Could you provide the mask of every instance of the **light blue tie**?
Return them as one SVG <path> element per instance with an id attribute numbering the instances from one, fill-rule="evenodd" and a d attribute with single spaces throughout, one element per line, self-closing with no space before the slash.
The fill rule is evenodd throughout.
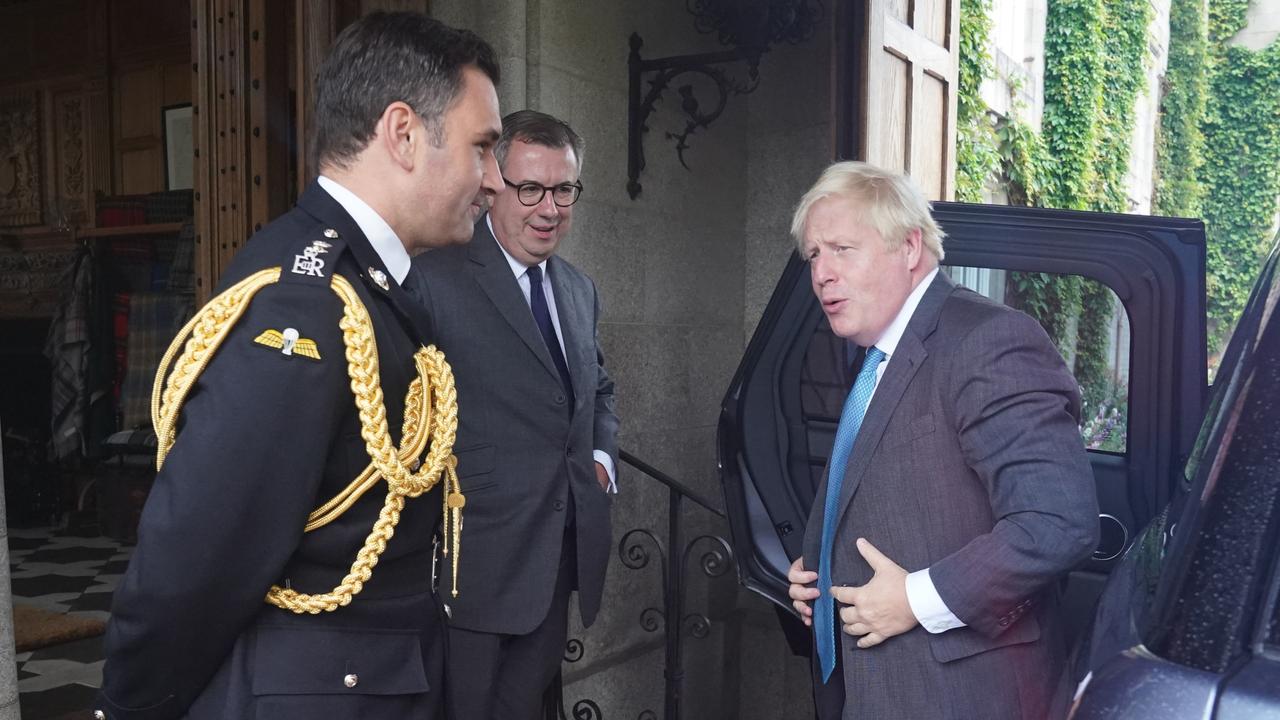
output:
<path id="1" fill-rule="evenodd" d="M 820 665 L 824 684 L 828 680 L 834 668 L 836 642 L 833 603 L 829 590 L 832 585 L 831 560 L 841 488 L 850 454 L 858 434 L 876 383 L 876 370 L 886 356 L 880 349 L 872 347 L 867 352 L 852 389 L 846 399 L 835 436 L 829 467 L 820 548 L 817 588 L 822 592 L 815 604 L 814 619 Z"/>

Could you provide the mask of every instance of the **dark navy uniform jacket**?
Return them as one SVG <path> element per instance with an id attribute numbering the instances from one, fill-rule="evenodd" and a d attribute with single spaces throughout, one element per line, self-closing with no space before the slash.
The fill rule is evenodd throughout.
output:
<path id="1" fill-rule="evenodd" d="M 182 410 L 182 424 L 142 513 L 136 551 L 114 597 L 99 709 L 109 718 L 148 720 L 170 718 L 433 718 L 439 716 L 443 666 L 443 616 L 431 586 L 432 539 L 441 515 L 440 487 L 408 501 L 395 532 L 367 584 L 350 605 L 316 615 L 298 615 L 263 602 L 272 583 L 309 593 L 328 593 L 344 578 L 382 508 L 387 486 L 380 482 L 337 520 L 308 534 L 302 531 L 309 513 L 348 485 L 369 463 L 351 390 L 339 321 L 344 305 L 328 285 L 333 271 L 345 277 L 356 289 L 371 316 L 376 335 L 387 421 L 393 442 L 399 446 L 405 393 L 416 373 L 411 356 L 428 340 L 428 319 L 396 283 L 354 221 L 332 197 L 313 182 L 294 209 L 259 232 L 236 257 L 221 282 L 222 290 L 261 269 L 282 266 L 281 282 L 262 288 L 200 377 Z M 264 330 L 288 328 L 316 343 L 319 361 L 253 342 Z M 320 277 L 293 273 L 293 261 L 317 240 L 333 243 Z M 325 229 L 336 230 L 338 240 L 326 238 Z M 374 281 L 382 272 L 387 288 Z"/>

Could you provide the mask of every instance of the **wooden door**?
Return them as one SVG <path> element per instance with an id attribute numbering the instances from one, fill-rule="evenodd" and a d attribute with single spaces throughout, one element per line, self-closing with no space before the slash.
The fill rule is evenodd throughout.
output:
<path id="1" fill-rule="evenodd" d="M 837 156 L 855 158 L 912 175 L 930 199 L 952 199 L 954 192 L 956 104 L 959 38 L 959 0 L 850 0 L 837 9 L 835 52 Z"/>
<path id="2" fill-rule="evenodd" d="M 196 235 L 196 288 L 198 303 L 207 301 L 223 269 L 252 232 L 286 210 L 292 200 L 289 160 L 291 148 L 288 72 L 288 21 L 285 4 L 268 0 L 192 0 L 193 139 L 195 158 L 193 174 Z"/>
<path id="3" fill-rule="evenodd" d="M 192 0 L 193 105 L 195 144 L 196 267 L 198 301 L 207 301 L 224 267 L 252 233 L 287 210 L 318 171 L 308 153 L 315 73 L 337 34 L 349 23 L 374 10 L 429 10 L 426 0 L 220 0 Z"/>

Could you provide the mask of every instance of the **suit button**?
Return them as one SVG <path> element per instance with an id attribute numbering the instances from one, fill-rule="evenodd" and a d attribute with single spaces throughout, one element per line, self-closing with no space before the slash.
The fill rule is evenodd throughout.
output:
<path id="1" fill-rule="evenodd" d="M 554 398 L 555 403 L 559 405 L 563 405 L 566 401 L 565 395 L 561 393 L 557 393 Z"/>
<path id="2" fill-rule="evenodd" d="M 353 688 L 357 686 L 359 681 L 358 675 L 354 674 L 349 674 L 344 677 L 343 682 L 346 688 Z"/>
<path id="3" fill-rule="evenodd" d="M 566 451 L 566 456 L 571 457 L 575 456 L 575 450 L 572 448 L 568 448 Z"/>
<path id="4" fill-rule="evenodd" d="M 557 511 L 563 511 L 565 506 L 563 502 L 557 500 L 554 504 L 554 509 Z"/>

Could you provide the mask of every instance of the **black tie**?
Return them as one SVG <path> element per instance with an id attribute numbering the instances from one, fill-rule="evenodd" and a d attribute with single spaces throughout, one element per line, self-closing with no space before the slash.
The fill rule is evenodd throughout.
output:
<path id="1" fill-rule="evenodd" d="M 566 361 L 555 332 L 548 308 L 542 284 L 542 267 L 535 265 L 528 268 L 528 275 L 530 282 L 530 304 L 535 321 L 549 352 L 566 391 L 569 409 L 574 406 L 574 397 L 571 380 Z"/>

